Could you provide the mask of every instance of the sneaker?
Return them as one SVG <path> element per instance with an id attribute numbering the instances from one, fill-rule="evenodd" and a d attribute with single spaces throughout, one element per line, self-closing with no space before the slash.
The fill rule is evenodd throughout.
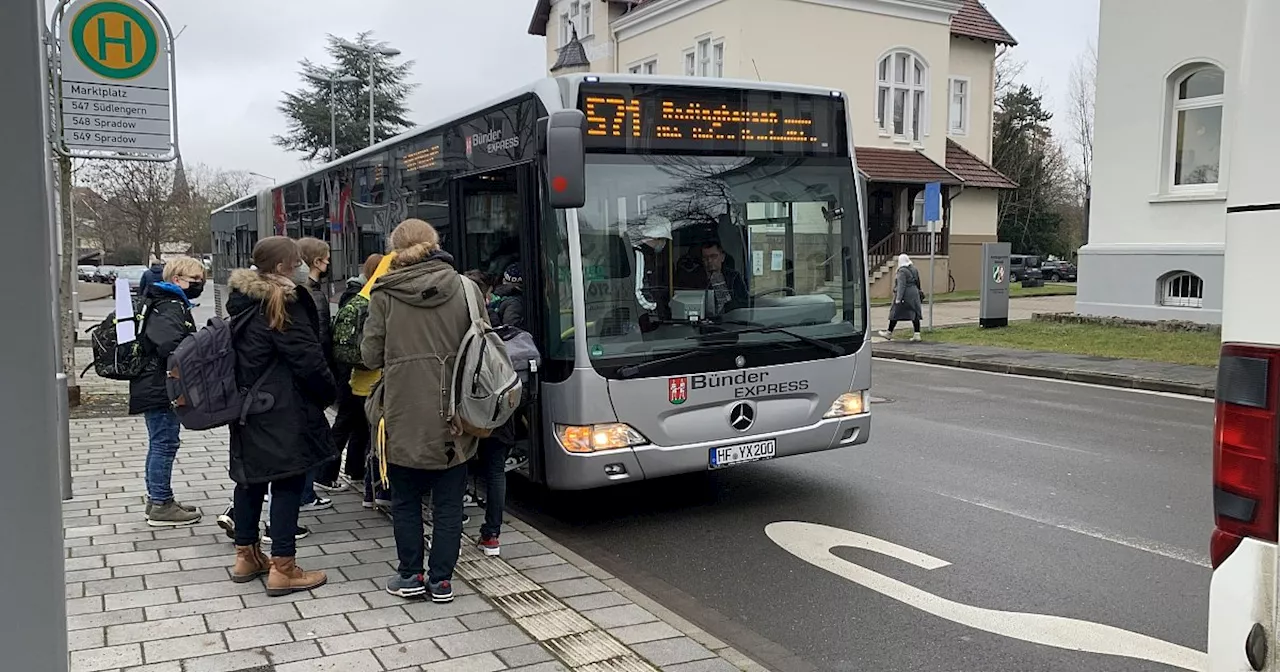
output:
<path id="1" fill-rule="evenodd" d="M 315 500 L 309 503 L 301 505 L 299 509 L 300 512 L 308 512 L 324 510 L 332 508 L 333 503 L 332 499 L 317 496 Z"/>
<path id="2" fill-rule="evenodd" d="M 379 508 L 390 509 L 392 504 L 389 493 L 382 491 L 375 491 L 373 498 L 374 505 Z"/>
<path id="3" fill-rule="evenodd" d="M 309 536 L 312 532 L 306 527 L 299 524 L 295 537 L 295 541 L 301 540 Z M 262 543 L 268 544 L 271 543 L 270 529 L 269 525 L 264 528 L 264 533 L 262 536 Z"/>
<path id="4" fill-rule="evenodd" d="M 235 536 L 234 509 L 232 506 L 228 506 L 226 510 L 217 517 L 216 521 L 218 526 L 225 531 L 226 535 L 234 541 Z"/>
<path id="5" fill-rule="evenodd" d="M 521 469 L 527 466 L 529 461 L 527 454 L 520 454 L 518 455 L 511 455 L 506 459 L 504 471 L 508 472 Z"/>
<path id="6" fill-rule="evenodd" d="M 475 495 L 468 491 L 464 493 L 463 499 L 463 503 L 464 507 L 468 506 L 472 506 L 476 505 L 477 499 Z"/>
<path id="7" fill-rule="evenodd" d="M 477 545 L 486 556 L 495 557 L 500 556 L 500 541 L 498 536 L 486 536 L 481 538 Z"/>
<path id="8" fill-rule="evenodd" d="M 174 503 L 180 508 L 189 512 L 198 512 L 198 507 L 183 504 L 174 500 Z M 145 515 L 148 516 L 150 515 L 154 505 L 154 504 L 149 498 L 146 504 Z"/>
<path id="9" fill-rule="evenodd" d="M 335 493 L 345 491 L 348 486 L 339 479 L 331 482 L 315 481 L 313 485 L 315 488 L 330 493 Z"/>
<path id="10" fill-rule="evenodd" d="M 392 595 L 404 598 L 411 598 L 420 597 L 426 594 L 427 590 L 424 576 L 420 574 L 405 578 L 397 574 L 388 581 L 386 588 L 387 592 Z"/>
<path id="11" fill-rule="evenodd" d="M 919 342 L 923 339 L 921 339 L 921 334 L 918 332 L 914 332 L 910 340 L 913 342 Z"/>
<path id="12" fill-rule="evenodd" d="M 376 504 L 372 491 L 366 491 L 364 495 L 362 500 L 362 504 L 363 508 L 370 509 L 375 508 Z"/>
<path id="13" fill-rule="evenodd" d="M 444 579 L 443 581 L 430 583 L 428 587 L 431 597 L 432 602 L 439 603 L 452 603 L 454 596 L 450 581 Z"/>
<path id="14" fill-rule="evenodd" d="M 880 337 L 888 341 L 893 341 L 893 333 L 885 330 L 881 330 L 877 332 Z"/>
<path id="15" fill-rule="evenodd" d="M 197 511 L 188 511 L 182 508 L 174 501 L 152 505 L 151 511 L 147 514 L 146 519 L 147 524 L 152 527 L 177 527 L 193 525 L 199 523 L 203 515 Z"/>

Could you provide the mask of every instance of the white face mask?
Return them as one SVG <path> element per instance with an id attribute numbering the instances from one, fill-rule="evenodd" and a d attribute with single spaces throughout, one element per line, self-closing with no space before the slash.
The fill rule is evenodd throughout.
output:
<path id="1" fill-rule="evenodd" d="M 297 284 L 304 285 L 308 282 L 310 274 L 310 267 L 305 263 L 301 264 L 295 268 L 291 279 Z"/>

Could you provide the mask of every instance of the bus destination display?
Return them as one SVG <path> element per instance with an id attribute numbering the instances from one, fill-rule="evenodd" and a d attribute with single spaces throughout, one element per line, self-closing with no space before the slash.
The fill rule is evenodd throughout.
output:
<path id="1" fill-rule="evenodd" d="M 404 156 L 405 169 L 410 172 L 422 170 L 437 170 L 441 168 L 443 138 L 439 135 L 433 135 L 422 139 L 419 146 Z"/>
<path id="2" fill-rule="evenodd" d="M 839 156 L 847 153 L 843 121 L 843 101 L 837 98 L 767 91 L 641 85 L 582 86 L 579 104 L 587 119 L 586 148 L 590 150 L 641 152 L 756 153 L 810 156 Z"/>

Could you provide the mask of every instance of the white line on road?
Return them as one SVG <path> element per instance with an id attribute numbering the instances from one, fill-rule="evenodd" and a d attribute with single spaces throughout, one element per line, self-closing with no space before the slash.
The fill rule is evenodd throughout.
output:
<path id="1" fill-rule="evenodd" d="M 842 529 L 810 523 L 789 521 L 772 523 L 765 528 L 767 536 L 786 551 L 811 564 L 932 615 L 982 631 L 1024 641 L 1063 649 L 1151 661 L 1193 671 L 1203 671 L 1207 666 L 1207 655 L 1202 652 L 1120 628 L 1087 621 L 1047 615 L 989 609 L 955 602 L 886 576 L 834 555 L 832 549 L 841 547 L 858 548 L 886 555 L 925 569 L 936 569 L 947 566 L 947 562 L 912 549 L 870 536 Z"/>
<path id="2" fill-rule="evenodd" d="M 1137 394 L 1214 404 L 1214 399 L 1166 392 L 1134 389 L 1041 377 L 1002 373 L 912 361 L 876 358 L 872 367 L 893 364 L 935 368 L 986 375 L 1020 379 L 1038 382 L 1046 382 Z"/>
<path id="3" fill-rule="evenodd" d="M 926 490 L 933 494 L 1041 524 L 1121 545 L 1137 550 L 1211 569 L 1207 557 L 1174 546 L 1151 540 L 1119 535 L 1078 523 L 1054 519 L 1028 512 L 1010 509 L 989 501 L 973 498 L 968 498 L 933 490 Z"/>

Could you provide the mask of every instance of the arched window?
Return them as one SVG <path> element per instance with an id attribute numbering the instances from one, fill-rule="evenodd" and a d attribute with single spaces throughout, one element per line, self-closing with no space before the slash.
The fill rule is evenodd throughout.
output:
<path id="1" fill-rule="evenodd" d="M 897 51 L 886 54 L 877 65 L 877 121 L 882 132 L 913 141 L 920 141 L 927 130 L 927 105 L 926 101 L 928 77 L 927 66 L 919 57 L 909 51 Z"/>
<path id="2" fill-rule="evenodd" d="M 1218 184 L 1221 153 L 1225 77 L 1222 69 L 1211 65 L 1200 65 L 1178 71 L 1172 82 L 1172 109 L 1170 122 L 1172 131 L 1169 148 L 1171 188 L 1180 190 L 1213 188 Z"/>
<path id="3" fill-rule="evenodd" d="M 1166 307 L 1199 308 L 1203 307 L 1203 296 L 1204 292 L 1203 281 L 1200 277 L 1190 272 L 1178 271 L 1164 276 L 1161 280 L 1161 305 Z"/>

